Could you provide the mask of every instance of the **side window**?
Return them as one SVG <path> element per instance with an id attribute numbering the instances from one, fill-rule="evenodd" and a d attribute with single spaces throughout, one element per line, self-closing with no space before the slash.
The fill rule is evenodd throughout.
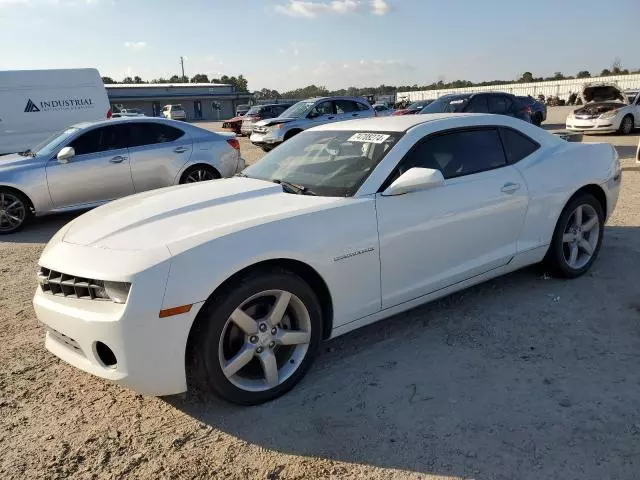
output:
<path id="1" fill-rule="evenodd" d="M 350 113 L 357 111 L 358 111 L 357 104 L 356 106 L 355 102 L 344 100 L 337 100 L 335 101 L 336 109 L 337 114 Z"/>
<path id="2" fill-rule="evenodd" d="M 495 114 L 506 114 L 508 111 L 508 106 L 506 101 L 506 97 L 499 95 L 490 95 L 488 100 L 489 102 L 489 112 Z"/>
<path id="3" fill-rule="evenodd" d="M 358 102 L 356 102 L 359 111 L 369 111 L 369 107 L 366 105 L 362 103 Z"/>
<path id="4" fill-rule="evenodd" d="M 325 101 L 317 105 L 311 110 L 309 114 L 309 118 L 314 118 L 325 115 L 330 115 L 334 114 L 334 106 L 333 102 L 329 101 Z"/>
<path id="5" fill-rule="evenodd" d="M 475 95 L 471 100 L 468 106 L 465 111 L 471 113 L 488 113 L 489 109 L 486 95 Z"/>
<path id="6" fill-rule="evenodd" d="M 276 117 L 281 115 L 287 108 L 288 107 L 282 106 L 278 106 L 274 107 L 274 114 Z"/>
<path id="7" fill-rule="evenodd" d="M 176 128 L 170 126 L 157 123 L 136 123 L 131 125 L 131 146 L 133 147 L 171 142 L 176 140 L 184 135 L 184 132 Z"/>
<path id="8" fill-rule="evenodd" d="M 498 168 L 506 165 L 506 160 L 498 131 L 492 127 L 488 129 L 467 130 L 448 133 L 429 138 L 420 145 L 408 156 L 403 160 L 400 173 L 414 167 L 432 168 L 440 170 L 445 178 L 453 178 Z"/>
<path id="9" fill-rule="evenodd" d="M 74 148 L 76 155 L 83 155 L 125 148 L 128 142 L 128 131 L 121 125 L 117 126 L 110 126 L 97 128 L 89 131 L 79 137 L 69 145 Z"/>
<path id="10" fill-rule="evenodd" d="M 528 137 L 514 130 L 506 128 L 501 128 L 500 132 L 507 160 L 510 163 L 515 163 L 526 157 L 536 151 L 540 147 L 539 144 Z"/>

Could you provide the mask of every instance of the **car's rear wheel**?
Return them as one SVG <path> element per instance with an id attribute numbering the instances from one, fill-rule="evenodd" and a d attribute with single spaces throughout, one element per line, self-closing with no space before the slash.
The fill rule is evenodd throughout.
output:
<path id="1" fill-rule="evenodd" d="M 220 178 L 219 174 L 211 167 L 206 165 L 196 165 L 189 168 L 182 176 L 180 183 L 182 184 L 213 180 Z"/>
<path id="2" fill-rule="evenodd" d="M 603 235 L 604 223 L 605 218 L 602 205 L 592 194 L 583 193 L 573 198 L 565 207 L 557 223 L 549 250 L 545 259 L 545 264 L 555 276 L 567 278 L 575 278 L 587 272 L 595 260 L 600 250 Z"/>
<path id="3" fill-rule="evenodd" d="M 633 129 L 634 125 L 634 119 L 632 115 L 626 115 L 622 120 L 619 129 L 619 133 L 623 135 L 627 135 L 631 133 Z"/>
<path id="4" fill-rule="evenodd" d="M 306 282 L 291 272 L 278 269 L 258 270 L 230 285 L 223 292 L 209 299 L 198 316 L 197 331 L 193 334 L 195 359 L 200 377 L 217 394 L 230 402 L 247 405 L 260 404 L 284 394 L 300 381 L 315 358 L 322 336 L 321 308 L 315 294 Z"/>
<path id="5" fill-rule="evenodd" d="M 29 201 L 25 196 L 20 193 L 10 189 L 0 188 L 0 234 L 9 234 L 17 232 L 22 229 L 31 218 L 32 214 Z"/>
<path id="6" fill-rule="evenodd" d="M 542 113 L 540 112 L 535 112 L 533 116 L 533 123 L 537 126 L 541 126 L 543 120 L 542 117 Z"/>

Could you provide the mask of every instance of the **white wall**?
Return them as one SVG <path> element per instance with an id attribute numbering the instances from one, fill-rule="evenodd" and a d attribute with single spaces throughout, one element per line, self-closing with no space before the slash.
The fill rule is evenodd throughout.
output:
<path id="1" fill-rule="evenodd" d="M 566 100 L 572 92 L 580 94 L 585 84 L 596 83 L 616 83 L 621 90 L 640 90 L 640 74 L 633 74 L 602 77 L 595 77 L 584 79 L 577 79 L 550 81 L 531 83 L 524 83 L 471 87 L 456 89 L 448 89 L 407 92 L 397 92 L 397 100 L 407 98 L 411 101 L 434 99 L 446 94 L 457 93 L 472 93 L 486 91 L 501 91 L 523 96 L 528 95 L 535 97 L 541 94 L 545 96 L 556 96 Z"/>

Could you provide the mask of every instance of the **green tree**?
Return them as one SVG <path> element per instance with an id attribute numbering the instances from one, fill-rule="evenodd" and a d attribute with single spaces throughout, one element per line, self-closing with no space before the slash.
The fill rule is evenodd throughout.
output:
<path id="1" fill-rule="evenodd" d="M 207 75 L 205 74 L 196 74 L 195 76 L 190 79 L 191 83 L 209 83 L 209 79 Z"/>
<path id="2" fill-rule="evenodd" d="M 532 73 L 527 71 L 523 73 L 519 81 L 525 83 L 530 83 L 534 81 L 534 78 Z"/>
<path id="3" fill-rule="evenodd" d="M 143 81 L 141 77 L 137 76 L 135 76 L 133 80 L 134 83 L 136 84 L 140 84 L 147 83 Z"/>
<path id="4" fill-rule="evenodd" d="M 134 83 L 133 79 L 129 76 L 128 76 L 124 78 L 122 82 L 124 84 L 132 84 Z"/>
<path id="5" fill-rule="evenodd" d="M 110 77 L 106 76 L 101 78 L 104 84 L 115 84 L 115 81 Z"/>
<path id="6" fill-rule="evenodd" d="M 567 78 L 561 73 L 563 72 L 555 72 L 553 78 L 553 80 L 561 80 Z"/>
<path id="7" fill-rule="evenodd" d="M 601 71 L 600 76 L 609 76 L 611 75 L 611 71 L 608 69 L 606 68 Z"/>
<path id="8" fill-rule="evenodd" d="M 585 78 L 590 78 L 591 76 L 589 71 L 584 70 L 577 73 L 576 78 L 580 79 Z"/>

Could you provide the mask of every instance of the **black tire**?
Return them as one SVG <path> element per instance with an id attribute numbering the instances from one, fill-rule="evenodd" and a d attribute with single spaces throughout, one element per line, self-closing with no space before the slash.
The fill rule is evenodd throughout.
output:
<path id="1" fill-rule="evenodd" d="M 31 208 L 31 203 L 26 196 L 16 190 L 5 188 L 0 188 L 0 235 L 12 234 L 20 231 L 32 220 L 33 214 Z M 13 225 L 13 219 L 17 217 L 21 219 L 20 223 Z M 14 204 L 19 201 L 18 205 Z"/>
<path id="2" fill-rule="evenodd" d="M 543 263 L 552 275 L 561 278 L 576 278 L 583 275 L 589 270 L 596 259 L 600 250 L 603 236 L 604 229 L 605 215 L 601 203 L 592 195 L 588 193 L 579 193 L 570 200 L 563 210 L 556 225 L 550 246 Z M 580 206 L 589 206 L 596 212 L 599 222 L 597 243 L 588 262 L 579 268 L 572 268 L 568 263 L 565 257 L 565 246 L 563 238 L 569 222 L 574 212 Z"/>
<path id="3" fill-rule="evenodd" d="M 303 377 L 313 362 L 318 351 L 323 336 L 322 329 L 322 311 L 316 295 L 308 284 L 294 273 L 278 268 L 266 268 L 252 271 L 228 285 L 221 291 L 209 298 L 199 313 L 190 340 L 190 346 L 195 369 L 196 381 L 200 387 L 207 387 L 219 396 L 230 402 L 243 405 L 257 405 L 279 397 L 295 386 Z M 309 315 L 311 332 L 308 348 L 297 369 L 284 381 L 271 389 L 259 391 L 248 391 L 237 386 L 225 376 L 219 358 L 219 345 L 230 315 L 249 298 L 266 290 L 283 290 L 291 293 L 301 300 Z"/>
<path id="4" fill-rule="evenodd" d="M 301 133 L 301 130 L 294 130 L 287 132 L 284 137 L 284 141 L 286 141 L 298 134 Z"/>
<path id="5" fill-rule="evenodd" d="M 543 121 L 541 112 L 535 112 L 533 116 L 533 124 L 540 127 Z"/>
<path id="6" fill-rule="evenodd" d="M 275 146 L 269 145 L 264 145 L 260 147 L 266 154 L 275 148 Z"/>
<path id="7" fill-rule="evenodd" d="M 632 133 L 634 128 L 634 119 L 632 115 L 628 114 L 622 120 L 619 128 L 618 133 L 622 135 L 628 135 Z"/>
<path id="8" fill-rule="evenodd" d="M 222 176 L 212 167 L 208 165 L 194 165 L 186 170 L 181 177 L 179 184 L 194 183 L 200 181 L 205 181 L 218 179 Z M 200 180 L 190 179 L 196 172 L 202 172 L 208 176 Z"/>

